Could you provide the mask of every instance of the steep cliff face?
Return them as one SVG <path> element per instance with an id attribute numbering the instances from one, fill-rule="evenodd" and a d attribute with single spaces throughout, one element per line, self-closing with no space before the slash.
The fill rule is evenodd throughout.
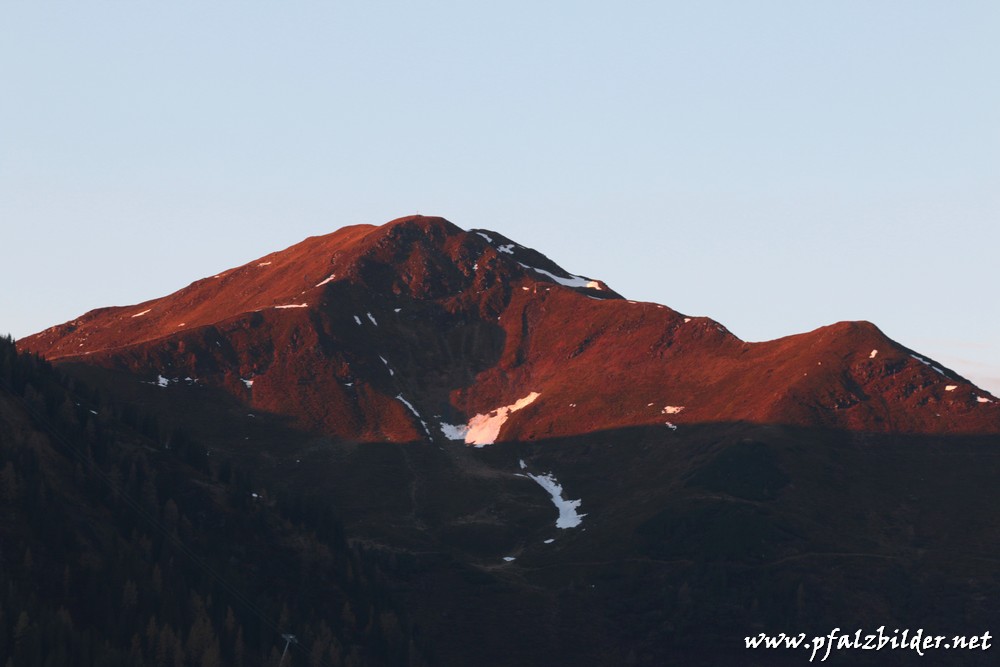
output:
<path id="1" fill-rule="evenodd" d="M 1000 402 L 946 368 L 890 340 L 869 322 L 840 323 L 765 343 L 745 343 L 712 319 L 688 317 L 660 304 L 628 302 L 601 281 L 569 274 L 543 255 L 489 230 L 464 231 L 443 219 L 416 216 L 377 226 L 346 227 L 197 282 L 168 296 L 127 307 L 103 308 L 19 341 L 19 347 L 61 362 L 79 362 L 133 373 L 138 381 L 161 383 L 166 391 L 196 391 L 198 386 L 222 388 L 251 408 L 292 417 L 300 427 L 348 440 L 534 440 L 634 426 L 657 426 L 671 431 L 693 423 L 726 422 L 778 423 L 889 433 L 994 433 L 1000 431 Z"/>

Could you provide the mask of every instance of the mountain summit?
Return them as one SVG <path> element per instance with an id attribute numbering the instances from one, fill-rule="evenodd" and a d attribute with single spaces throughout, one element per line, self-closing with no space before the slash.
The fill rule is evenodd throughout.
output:
<path id="1" fill-rule="evenodd" d="M 170 393 L 223 389 L 251 409 L 289 417 L 302 428 L 353 441 L 418 441 L 461 440 L 476 446 L 503 440 L 525 441 L 637 426 L 677 430 L 690 424 L 737 422 L 815 426 L 878 433 L 995 433 L 1000 431 L 1000 402 L 945 367 L 891 340 L 869 322 L 844 322 L 764 343 L 745 343 L 712 319 L 686 316 L 662 305 L 627 301 L 601 281 L 568 273 L 541 253 L 487 229 L 466 231 L 439 217 L 410 216 L 380 226 L 356 225 L 320 236 L 196 282 L 172 294 L 132 306 L 102 308 L 19 341 L 19 347 L 62 363 L 79 363 L 131 374 L 136 382 L 154 382 Z"/>

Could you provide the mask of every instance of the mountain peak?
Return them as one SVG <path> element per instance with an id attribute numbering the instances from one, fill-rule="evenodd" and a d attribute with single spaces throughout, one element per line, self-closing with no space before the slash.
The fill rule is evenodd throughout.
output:
<path id="1" fill-rule="evenodd" d="M 420 214 L 413 214 L 415 215 L 404 216 L 389 221 L 377 227 L 379 229 L 387 232 L 399 229 L 408 230 L 418 230 L 428 234 L 444 231 L 453 234 L 462 232 L 463 230 L 443 217 L 439 216 L 428 216 Z"/>

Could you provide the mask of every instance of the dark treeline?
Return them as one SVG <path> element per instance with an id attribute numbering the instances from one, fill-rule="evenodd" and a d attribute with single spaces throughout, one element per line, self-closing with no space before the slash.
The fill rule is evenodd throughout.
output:
<path id="1" fill-rule="evenodd" d="M 323 503 L 292 491 L 268 492 L 236 461 L 210 456 L 204 447 L 180 430 L 163 432 L 155 417 L 127 404 L 118 404 L 63 374 L 39 357 L 17 353 L 12 338 L 0 338 L 0 667 L 159 667 L 278 666 L 284 649 L 283 632 L 297 636 L 282 664 L 288 666 L 426 665 L 417 631 L 393 601 L 375 559 L 349 544 L 341 524 Z"/>

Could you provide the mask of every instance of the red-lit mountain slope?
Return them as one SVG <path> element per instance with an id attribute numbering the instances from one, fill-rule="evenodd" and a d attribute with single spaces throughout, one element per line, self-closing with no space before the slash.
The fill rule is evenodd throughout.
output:
<path id="1" fill-rule="evenodd" d="M 464 231 L 442 218 L 413 216 L 378 226 L 361 225 L 340 229 L 194 283 L 171 295 L 126 307 L 102 308 L 19 341 L 18 346 L 60 362 L 78 362 L 131 372 L 137 381 L 160 383 L 166 391 L 196 391 L 200 386 L 221 387 L 254 409 L 290 416 L 301 427 L 357 441 L 463 439 L 471 443 L 549 438 L 640 425 L 657 425 L 669 432 L 693 423 L 728 422 L 779 423 L 885 433 L 1000 433 L 1000 401 L 944 367 L 896 343 L 868 322 L 844 322 L 765 343 L 745 343 L 710 318 L 687 317 L 662 305 L 626 301 L 602 282 L 569 274 L 541 254 L 491 231 Z"/>

